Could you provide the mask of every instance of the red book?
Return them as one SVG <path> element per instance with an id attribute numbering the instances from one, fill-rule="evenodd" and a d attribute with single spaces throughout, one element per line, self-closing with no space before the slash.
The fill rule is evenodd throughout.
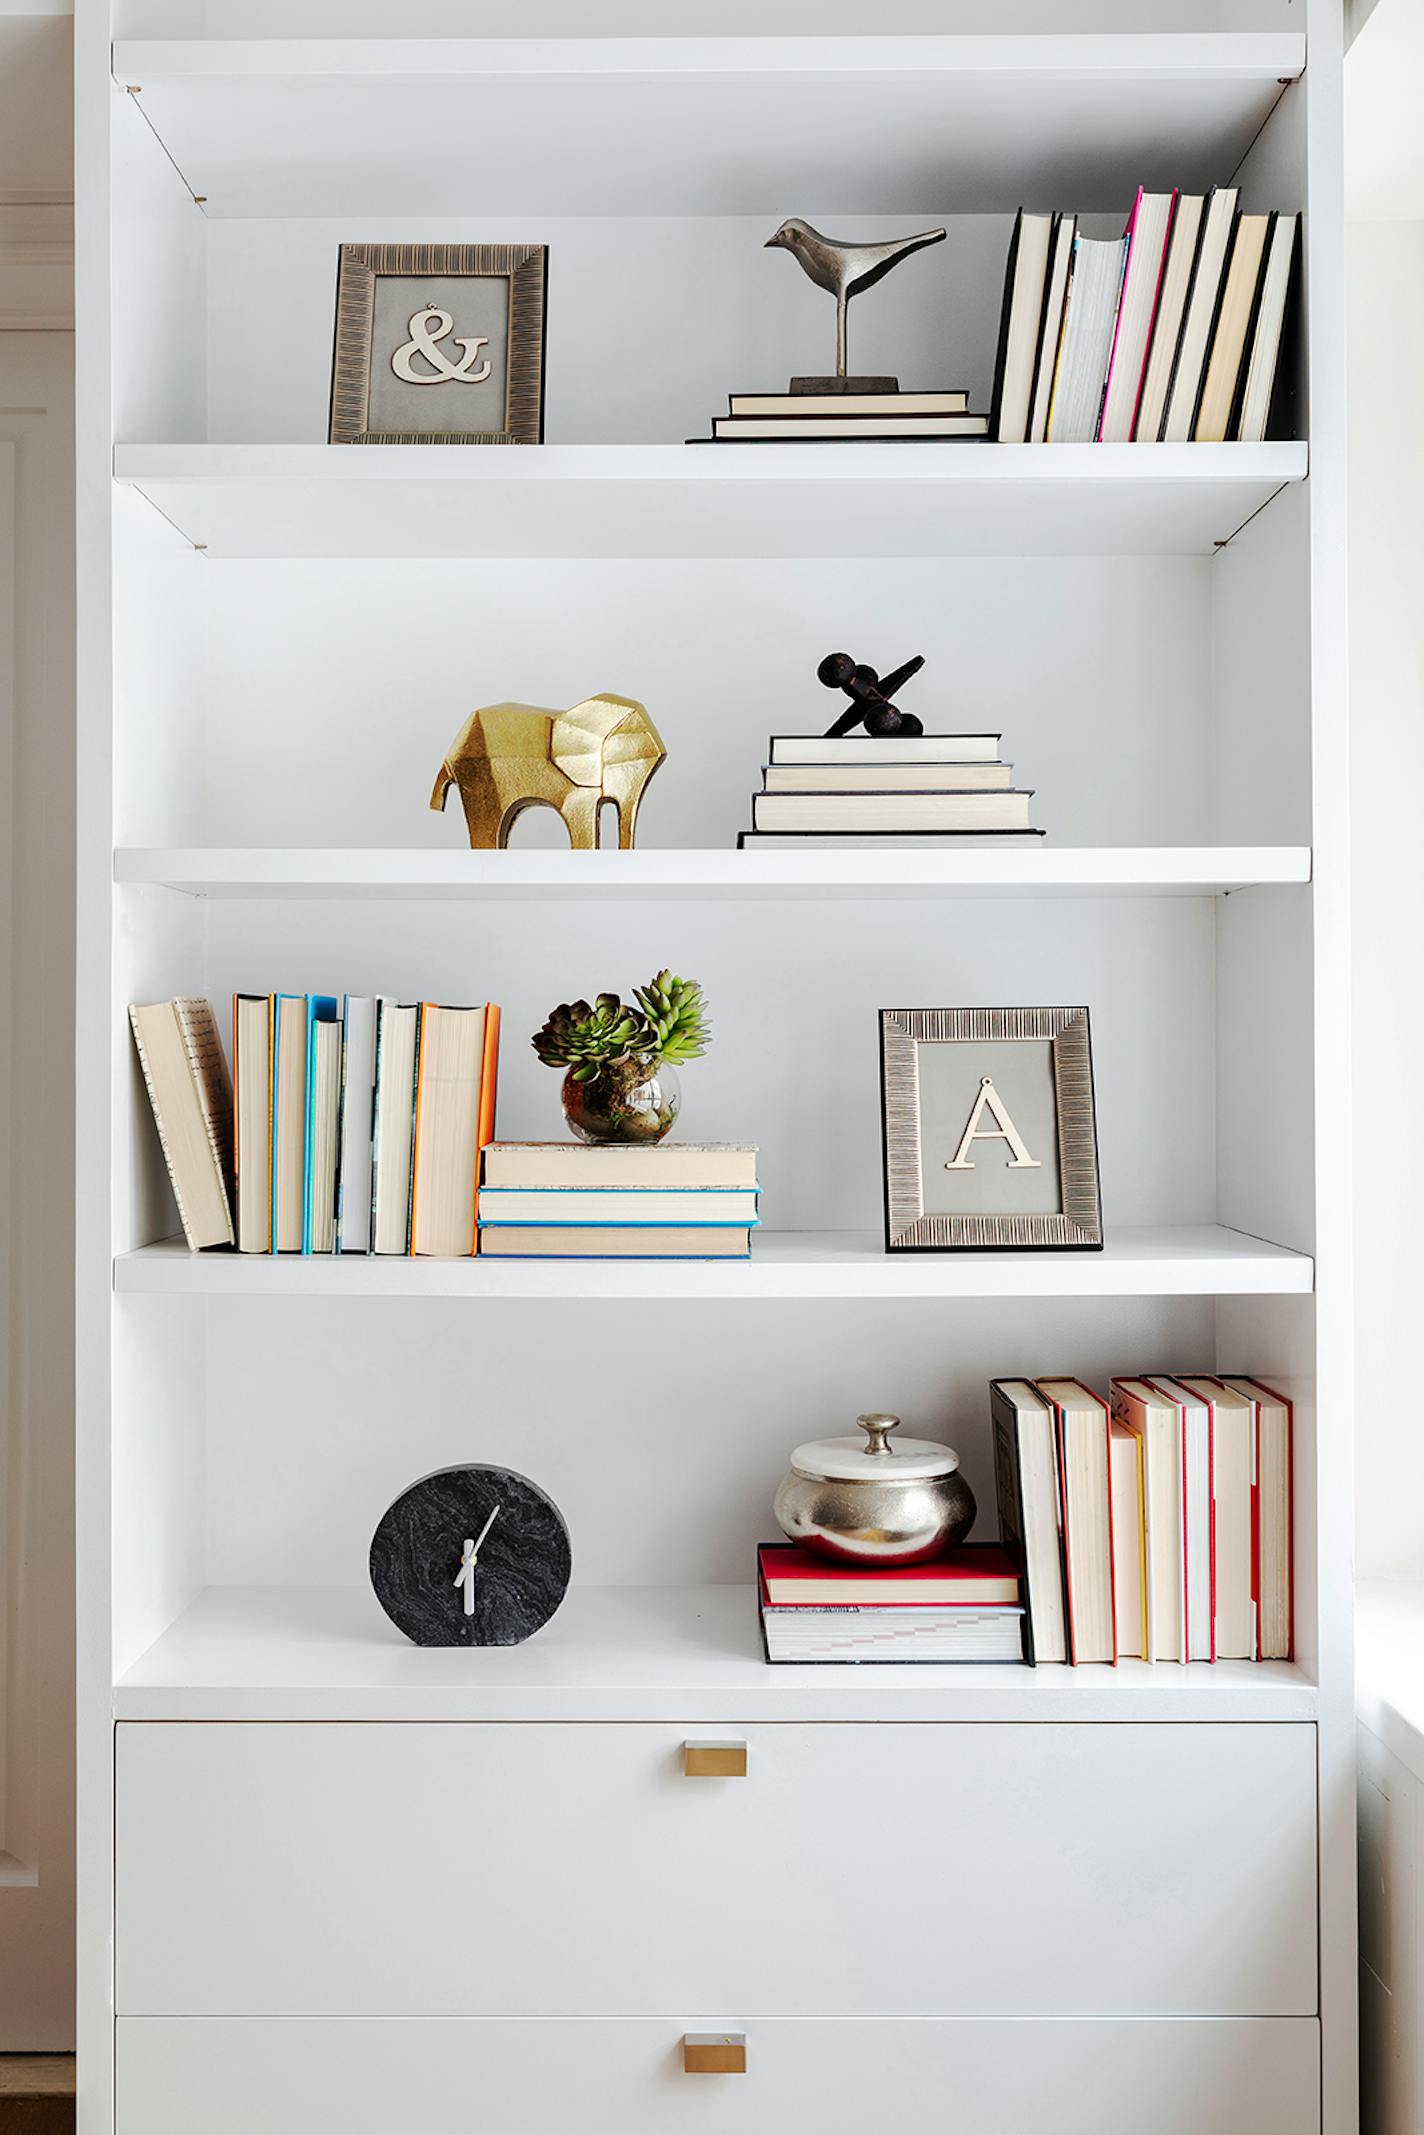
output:
<path id="1" fill-rule="evenodd" d="M 798 1546 L 759 1546 L 758 1561 L 763 1606 L 780 1607 L 1015 1607 L 1020 1600 L 1018 1575 L 1008 1554 L 996 1544 L 966 1545 L 922 1564 L 868 1568 L 831 1563 Z"/>

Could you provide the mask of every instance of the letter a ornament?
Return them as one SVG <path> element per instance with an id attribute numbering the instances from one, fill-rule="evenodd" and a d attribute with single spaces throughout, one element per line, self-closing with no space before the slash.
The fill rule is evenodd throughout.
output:
<path id="1" fill-rule="evenodd" d="M 1004 1139 L 1012 1153 L 1008 1168 L 1041 1168 L 1041 1163 L 1030 1155 L 1003 1101 L 993 1086 L 992 1078 L 984 1077 L 955 1156 L 946 1162 L 945 1169 L 975 1169 L 971 1146 L 977 1140 Z M 996 1124 L 988 1129 L 981 1128 L 980 1122 L 986 1109 L 991 1113 Z"/>

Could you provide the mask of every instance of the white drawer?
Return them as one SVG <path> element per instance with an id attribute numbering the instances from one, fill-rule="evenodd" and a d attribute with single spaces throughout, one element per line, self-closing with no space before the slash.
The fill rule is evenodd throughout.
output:
<path id="1" fill-rule="evenodd" d="M 987 2127 L 1033 2135 L 1243 2135 L 1310 2135 L 1319 2129 L 1319 2027 L 1310 2020 L 952 2020 L 689 2022 L 687 2030 L 746 2029 L 745 2075 L 684 2075 L 678 2027 L 662 2020 L 420 2020 L 126 2019 L 117 2025 L 117 2135 L 392 2135 L 393 2130 L 493 2129 L 519 2135 L 783 2135 L 787 2128 L 814 2125 L 817 2135 L 860 2135 L 902 2127 Z"/>
<path id="2" fill-rule="evenodd" d="M 634 2016 L 735 2008 L 789 2015 L 1314 2015 L 1316 2007 L 1314 1730 L 1302 1725 L 760 1725 L 749 1729 L 746 1778 L 685 1778 L 679 1731 L 669 1725 L 126 1724 L 118 1727 L 117 1990 L 120 2013 L 142 2015 Z"/>

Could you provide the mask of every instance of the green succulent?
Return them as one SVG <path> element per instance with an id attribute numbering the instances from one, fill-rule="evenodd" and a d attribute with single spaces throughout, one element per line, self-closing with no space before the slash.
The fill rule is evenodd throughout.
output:
<path id="1" fill-rule="evenodd" d="M 655 1039 L 656 1058 L 673 1066 L 703 1055 L 711 1035 L 705 1019 L 706 1005 L 699 983 L 681 979 L 664 968 L 648 985 L 635 990 L 635 999 Z"/>
<path id="2" fill-rule="evenodd" d="M 647 986 L 635 990 L 635 1006 L 627 1006 L 615 993 L 600 994 L 592 1006 L 584 1000 L 558 1005 L 530 1042 L 544 1065 L 569 1070 L 578 1083 L 590 1083 L 607 1063 L 632 1059 L 675 1065 L 702 1055 L 710 1036 L 705 1020 L 705 1005 L 700 986 L 663 970 Z"/>
<path id="3" fill-rule="evenodd" d="M 647 1053 L 650 1037 L 640 1012 L 626 1008 L 616 994 L 603 993 L 592 1006 L 584 1000 L 558 1006 L 531 1041 L 539 1059 L 545 1065 L 571 1069 L 577 1082 L 591 1081 L 605 1063 Z"/>

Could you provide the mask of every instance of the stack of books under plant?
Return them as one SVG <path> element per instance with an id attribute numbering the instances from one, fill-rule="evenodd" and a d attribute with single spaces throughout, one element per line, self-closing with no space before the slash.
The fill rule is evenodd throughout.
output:
<path id="1" fill-rule="evenodd" d="M 541 1062 L 564 1071 L 562 1098 L 572 1142 L 494 1142 L 485 1151 L 479 1205 L 480 1253 L 487 1257 L 526 1258 L 695 1259 L 747 1258 L 759 1219 L 755 1145 L 667 1143 L 682 1101 L 676 1068 L 704 1053 L 710 1036 L 701 986 L 664 970 L 626 1002 L 612 992 L 558 1006 L 531 1041 Z"/>

